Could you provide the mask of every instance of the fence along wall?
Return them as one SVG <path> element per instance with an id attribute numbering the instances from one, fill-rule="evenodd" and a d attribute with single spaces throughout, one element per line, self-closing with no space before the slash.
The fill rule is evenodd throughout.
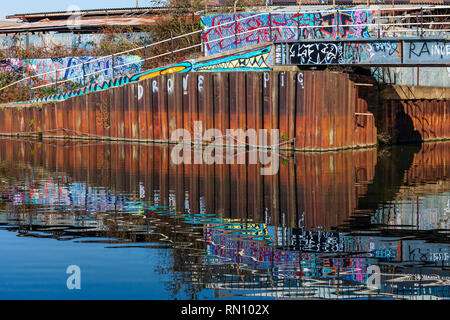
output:
<path id="1" fill-rule="evenodd" d="M 119 140 L 168 143 L 173 131 L 183 127 L 194 137 L 194 121 L 202 121 L 203 131 L 214 127 L 226 134 L 226 129 L 280 129 L 280 136 L 292 143 L 282 145 L 282 149 L 313 151 L 328 150 L 371 146 L 376 144 L 376 131 L 373 114 L 369 113 L 367 100 L 359 95 L 359 88 L 346 74 L 320 71 L 305 71 L 295 72 L 282 71 L 278 72 L 237 72 L 168 74 L 118 87 L 43 105 L 24 107 L 16 106 L 0 108 L 0 135 L 41 135 L 45 137 L 68 137 L 73 138 Z"/>

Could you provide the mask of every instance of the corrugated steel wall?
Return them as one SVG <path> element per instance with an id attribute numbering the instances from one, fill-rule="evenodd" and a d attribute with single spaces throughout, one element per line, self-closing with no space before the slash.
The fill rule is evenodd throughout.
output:
<path id="1" fill-rule="evenodd" d="M 393 143 L 402 143 L 450 139 L 450 100 L 386 100 L 381 105 L 377 113 L 377 127 L 381 134 L 385 135 L 390 138 Z"/>
<path id="2" fill-rule="evenodd" d="M 183 128 L 194 134 L 194 121 L 202 121 L 203 131 L 210 128 L 220 129 L 225 135 L 227 129 L 280 129 L 280 137 L 289 142 L 280 148 L 287 149 L 318 151 L 371 146 L 376 144 L 376 131 L 373 114 L 369 113 L 367 101 L 359 94 L 359 89 L 349 78 L 347 74 L 321 71 L 235 72 L 169 74 L 111 89 L 76 97 L 60 102 L 46 104 L 38 107 L 5 107 L 0 109 L 0 134 L 17 135 L 35 135 L 40 133 L 43 137 L 64 136 L 80 138 L 168 142 L 175 128 Z"/>

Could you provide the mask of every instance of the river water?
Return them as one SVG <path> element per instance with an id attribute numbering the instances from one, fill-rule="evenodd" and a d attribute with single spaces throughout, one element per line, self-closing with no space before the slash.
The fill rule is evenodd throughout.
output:
<path id="1" fill-rule="evenodd" d="M 444 299 L 450 297 L 450 143 L 436 143 L 324 153 L 280 153 L 279 171 L 272 175 L 261 175 L 262 164 L 173 164 L 172 146 L 79 141 L 0 139 L 0 299 L 264 299 L 285 298 L 308 299 Z"/>

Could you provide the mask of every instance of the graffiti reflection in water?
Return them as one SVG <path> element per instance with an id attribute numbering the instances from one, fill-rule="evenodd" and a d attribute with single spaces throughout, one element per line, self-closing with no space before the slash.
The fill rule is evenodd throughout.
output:
<path id="1" fill-rule="evenodd" d="M 285 154 L 286 160 L 275 177 L 266 177 L 256 174 L 259 165 L 216 164 L 212 165 L 172 164 L 169 157 L 171 146 L 163 146 L 104 143 L 85 145 L 79 143 L 16 141 L 2 139 L 0 143 L 0 235 L 15 233 L 27 241 L 28 251 L 50 237 L 46 251 L 61 243 L 84 244 L 74 253 L 73 259 L 96 244 L 95 267 L 89 271 L 98 276 L 105 268 L 130 282 L 144 282 L 143 291 L 134 292 L 139 298 L 150 291 L 172 298 L 263 297 L 278 297 L 344 299 L 366 298 L 401 299 L 438 299 L 450 297 L 450 254 L 448 244 L 450 204 L 450 169 L 445 160 L 450 148 L 448 142 L 386 149 L 380 157 L 374 149 L 318 154 Z M 120 254 L 127 248 L 126 262 L 147 265 L 139 260 L 134 260 L 134 255 L 145 250 L 145 254 L 159 263 L 153 272 L 164 279 L 164 287 L 150 285 L 136 273 L 106 265 L 100 257 L 104 250 Z M 380 288 L 367 286 L 373 266 L 380 269 Z M 0 269 L 13 278 L 22 276 L 23 269 L 16 268 Z M 106 294 L 97 291 L 97 278 L 93 276 L 89 287 L 98 295 Z M 57 257 L 44 256 L 51 264 Z M 30 286 L 21 282 L 9 286 Z M 112 284 L 106 284 L 106 290 L 113 290 Z"/>

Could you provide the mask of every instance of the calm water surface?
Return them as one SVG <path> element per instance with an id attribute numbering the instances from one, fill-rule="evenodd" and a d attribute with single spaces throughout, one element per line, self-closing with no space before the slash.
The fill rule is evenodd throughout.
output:
<path id="1" fill-rule="evenodd" d="M 272 176 L 260 176 L 260 165 L 175 165 L 169 160 L 172 147 L 160 145 L 118 144 L 83 142 L 14 140 L 0 139 L 0 299 L 262 299 L 287 298 L 310 299 L 444 299 L 450 298 L 450 143 L 411 145 L 380 150 L 372 149 L 331 153 L 283 153 L 279 173 Z M 72 264 L 81 269 L 81 290 L 68 290 L 66 269 Z M 381 275 L 379 287 L 367 287 L 367 281 L 373 268 L 379 268 Z"/>

